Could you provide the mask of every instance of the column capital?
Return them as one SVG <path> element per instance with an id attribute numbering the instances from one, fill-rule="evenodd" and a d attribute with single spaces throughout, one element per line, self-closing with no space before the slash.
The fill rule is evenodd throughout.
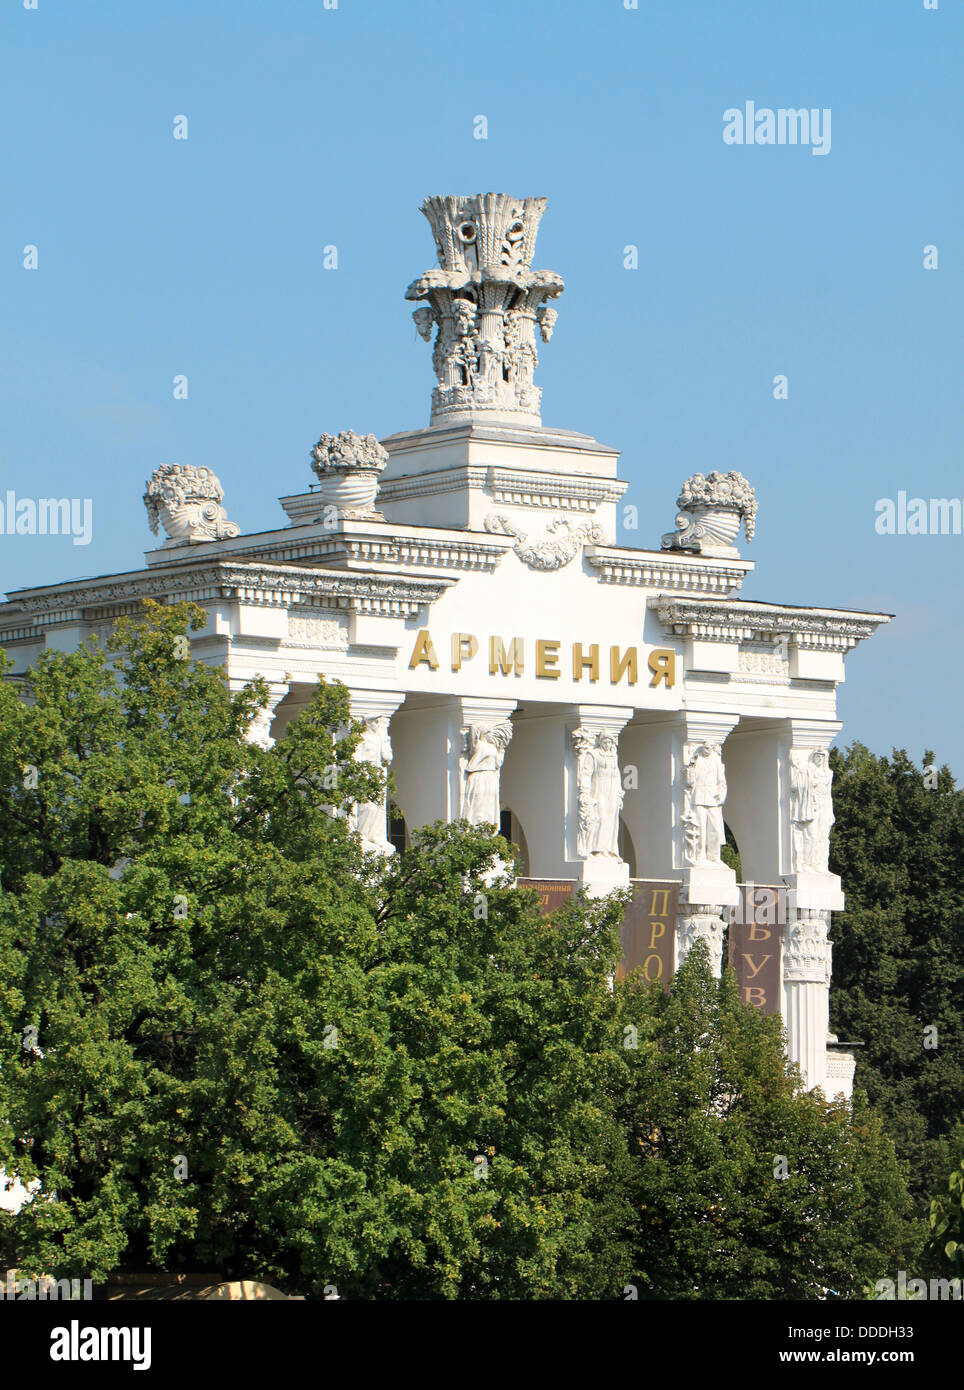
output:
<path id="1" fill-rule="evenodd" d="M 783 971 L 785 982 L 813 983 L 830 986 L 832 946 L 828 936 L 829 928 L 828 916 L 825 912 L 813 911 L 800 916 L 788 924 L 784 948 Z"/>
<path id="2" fill-rule="evenodd" d="M 271 735 L 270 730 L 278 707 L 290 690 L 289 684 L 284 682 L 269 682 L 269 695 L 267 704 L 253 716 L 245 735 L 246 740 L 267 750 L 274 746 L 275 740 Z M 245 688 L 249 681 L 231 678 L 228 683 L 230 692 L 235 693 Z"/>
<path id="3" fill-rule="evenodd" d="M 576 726 L 597 733 L 607 733 L 616 736 L 630 721 L 634 713 L 634 709 L 621 706 L 612 706 L 593 704 L 578 704 L 570 707 L 569 716 Z"/>
<path id="4" fill-rule="evenodd" d="M 739 713 L 681 710 L 677 717 L 684 744 L 695 744 L 708 743 L 721 745 L 739 722 Z"/>
<path id="5" fill-rule="evenodd" d="M 843 726 L 841 721 L 815 720 L 790 716 L 786 721 L 791 746 L 795 749 L 828 749 L 831 743 Z"/>
<path id="6" fill-rule="evenodd" d="M 348 686 L 352 719 L 368 720 L 380 717 L 390 718 L 405 700 L 405 693 L 394 690 Z"/>
<path id="7" fill-rule="evenodd" d="M 463 726 L 467 728 L 477 724 L 501 723 L 509 719 L 518 706 L 518 700 L 508 698 L 459 696 L 452 697 Z"/>

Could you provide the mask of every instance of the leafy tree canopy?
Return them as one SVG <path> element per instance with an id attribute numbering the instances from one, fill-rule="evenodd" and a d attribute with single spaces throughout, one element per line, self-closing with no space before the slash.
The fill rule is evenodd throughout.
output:
<path id="1" fill-rule="evenodd" d="M 875 756 L 857 742 L 845 754 L 833 749 L 835 822 L 831 843 L 831 868 L 841 875 L 846 894 L 846 912 L 835 916 L 831 1024 L 841 1038 L 859 1040 L 857 1079 L 883 1117 L 900 1155 L 910 1163 L 912 1189 L 919 1198 L 929 1198 L 964 1153 L 964 898 L 964 790 L 957 788 L 947 767 L 937 769 L 929 751 L 919 769 L 902 749 L 889 758 Z"/>
<path id="2" fill-rule="evenodd" d="M 246 728 L 268 696 L 262 681 L 232 695 L 220 671 L 191 661 L 185 634 L 204 621 L 199 609 L 148 604 L 140 618 L 122 621 L 107 646 L 42 656 L 22 691 L 0 680 L 0 1166 L 41 1190 L 14 1216 L 0 1214 L 0 1265 L 100 1280 L 118 1269 L 214 1270 L 223 1277 L 260 1278 L 315 1296 L 332 1284 L 344 1298 L 616 1298 L 630 1281 L 644 1297 L 810 1297 L 887 1273 L 915 1237 L 893 1151 L 861 1099 L 852 1114 L 805 1094 L 786 1066 L 777 1024 L 740 1004 L 732 977 L 716 983 L 699 948 L 666 994 L 635 979 L 610 987 L 618 955 L 619 902 L 576 899 L 545 920 L 534 897 L 494 874 L 494 856 L 513 857 L 504 840 L 463 824 L 430 826 L 389 862 L 364 855 L 346 814 L 351 804 L 382 795 L 382 774 L 354 760 L 359 734 L 343 687 L 323 684 L 270 751 L 245 741 Z"/>

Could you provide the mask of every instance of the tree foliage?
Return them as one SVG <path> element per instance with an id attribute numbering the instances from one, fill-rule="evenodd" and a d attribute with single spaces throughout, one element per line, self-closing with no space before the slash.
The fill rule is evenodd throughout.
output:
<path id="1" fill-rule="evenodd" d="M 964 942 L 964 796 L 946 767 L 938 770 L 929 751 L 919 769 L 902 749 L 889 759 L 873 755 L 858 742 L 843 754 L 833 749 L 835 823 L 831 843 L 831 868 L 843 877 L 847 910 L 834 918 L 832 1025 L 841 1038 L 859 1040 L 857 1080 L 880 1112 L 902 1158 L 910 1163 L 912 1189 L 919 1198 L 929 1197 L 964 1153 Z"/>
<path id="2" fill-rule="evenodd" d="M 607 981 L 617 949 L 613 908 L 575 913 L 550 931 L 530 894 L 483 886 L 495 848 L 509 846 L 462 827 L 436 827 L 382 873 L 364 859 L 340 809 L 380 792 L 379 774 L 354 761 L 346 690 L 321 684 L 312 703 L 270 752 L 244 742 L 244 728 L 267 694 L 261 685 L 231 696 L 220 672 L 188 660 L 184 610 L 150 606 L 143 621 L 120 624 L 108 655 L 94 648 L 43 658 L 31 676 L 29 704 L 8 684 L 0 685 L 0 814 L 12 830 L 0 851 L 1 1165 L 43 1191 L 0 1231 L 7 1259 L 21 1266 L 101 1278 L 120 1266 L 207 1269 L 355 1296 L 565 1296 L 613 1287 L 617 1280 L 620 1140 L 603 1098 L 615 1063 Z"/>
<path id="3" fill-rule="evenodd" d="M 351 722 L 346 689 L 324 683 L 270 751 L 246 741 L 246 729 L 268 696 L 262 681 L 232 695 L 220 671 L 191 660 L 184 633 L 204 621 L 199 609 L 147 604 L 141 618 L 122 621 L 107 646 L 42 656 L 23 690 L 0 682 L 0 1167 L 41 1189 L 15 1216 L 0 1214 L 0 1266 L 101 1280 L 119 1269 L 203 1270 L 273 1282 L 294 1292 L 375 1298 L 616 1298 L 631 1280 L 645 1297 L 813 1297 L 888 1270 L 909 1239 L 901 1179 L 878 1122 L 859 1100 L 851 1115 L 804 1093 L 786 1066 L 777 1024 L 740 1004 L 732 978 L 717 983 L 696 951 L 667 994 L 632 981 L 610 987 L 618 955 L 619 902 L 577 898 L 545 920 L 533 894 L 510 887 L 496 868 L 513 850 L 489 831 L 460 824 L 428 827 L 390 861 L 364 855 L 347 815 L 350 804 L 382 795 L 382 774 L 353 759 L 361 727 Z M 786 1155 L 788 1178 L 774 1178 L 774 1156 Z"/>
<path id="4" fill-rule="evenodd" d="M 700 942 L 677 972 L 670 993 L 631 981 L 621 999 L 622 1019 L 637 1028 L 638 1048 L 625 1051 L 632 1075 L 622 1119 L 635 1160 L 632 1187 L 638 1222 L 634 1255 L 640 1296 L 668 1299 L 807 1299 L 858 1296 L 866 1279 L 886 1273 L 893 1260 L 911 1258 L 922 1236 L 910 1217 L 908 1193 L 892 1145 L 862 1095 L 855 1096 L 852 1113 L 844 1103 L 827 1104 L 819 1094 L 803 1091 L 797 1071 L 785 1063 L 779 1020 L 743 1005 L 731 970 L 718 983 L 710 973 L 705 946 Z"/>

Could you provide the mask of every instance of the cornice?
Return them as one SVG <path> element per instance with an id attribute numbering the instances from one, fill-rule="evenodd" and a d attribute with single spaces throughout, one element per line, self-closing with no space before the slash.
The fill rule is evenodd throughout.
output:
<path id="1" fill-rule="evenodd" d="M 800 649 L 844 653 L 875 632 L 877 628 L 891 619 L 892 615 L 845 610 L 811 609 L 736 600 L 711 601 L 661 595 L 650 600 L 650 607 L 656 612 L 660 622 L 677 636 L 712 642 L 746 642 L 786 636 Z"/>
<path id="2" fill-rule="evenodd" d="M 558 472 L 541 472 L 516 468 L 490 466 L 486 480 L 486 489 L 497 503 L 537 508 L 594 513 L 601 503 L 611 503 L 619 500 L 628 486 L 627 482 L 617 479 L 601 479 Z"/>
<path id="3" fill-rule="evenodd" d="M 25 617 L 32 618 L 35 627 L 116 615 L 135 608 L 142 598 L 168 598 L 178 601 L 206 602 L 231 600 L 273 608 L 292 605 L 403 617 L 413 616 L 423 607 L 436 601 L 455 580 L 414 578 L 392 575 L 325 571 L 315 568 L 224 560 L 186 564 L 42 589 L 17 591 L 8 610 L 20 627 Z M 3 611 L 0 607 L 0 629 L 3 625 Z"/>
<path id="4" fill-rule="evenodd" d="M 746 575 L 754 568 L 753 563 L 739 560 L 697 558 L 687 554 L 672 554 L 661 551 L 635 551 L 619 547 L 595 545 L 584 548 L 585 559 L 597 572 L 597 579 L 602 583 L 659 590 L 674 590 L 723 599 L 729 594 L 739 590 Z"/>

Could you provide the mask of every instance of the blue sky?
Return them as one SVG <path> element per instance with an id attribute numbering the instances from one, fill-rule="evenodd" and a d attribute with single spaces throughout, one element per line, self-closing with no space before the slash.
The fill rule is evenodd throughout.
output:
<path id="1" fill-rule="evenodd" d="M 160 461 L 207 464 L 222 477 L 230 516 L 248 531 L 284 523 L 276 498 L 311 482 L 308 449 L 321 432 L 351 428 L 383 434 L 428 423 L 431 352 L 416 336 L 403 289 L 433 261 L 431 232 L 416 208 L 427 193 L 495 190 L 549 197 L 535 260 L 567 280 L 553 341 L 540 353 L 544 424 L 586 431 L 617 447 L 641 525 L 625 542 L 653 546 L 672 525 L 680 482 L 695 470 L 740 468 L 756 487 L 760 507 L 747 598 L 896 612 L 897 620 L 851 654 L 839 701 L 845 739 L 936 754 L 963 776 L 961 536 L 878 536 L 874 524 L 877 498 L 962 496 L 962 0 L 910 0 L 643 0 L 631 11 L 619 0 L 337 0 L 125 0 L 40 0 L 33 12 L 7 0 L 0 14 L 0 105 L 6 142 L 0 254 L 0 495 L 92 497 L 93 540 L 0 535 L 0 589 L 138 567 L 152 542 L 141 500 L 144 481 Z M 723 112 L 751 100 L 759 107 L 831 108 L 832 151 L 723 144 Z M 173 400 L 172 378 L 187 373 L 189 400 Z M 338 246 L 338 270 L 323 270 L 322 247 Z M 773 400 L 773 377 L 787 374 L 788 400 Z M 923 269 L 924 246 L 938 246 L 939 270 Z M 638 246 L 639 270 L 623 268 L 625 245 Z M 23 269 L 25 245 L 38 246 L 38 270 Z M 184 114 L 190 138 L 173 140 L 173 117 Z M 472 137 L 478 114 L 488 117 L 488 140 Z"/>

